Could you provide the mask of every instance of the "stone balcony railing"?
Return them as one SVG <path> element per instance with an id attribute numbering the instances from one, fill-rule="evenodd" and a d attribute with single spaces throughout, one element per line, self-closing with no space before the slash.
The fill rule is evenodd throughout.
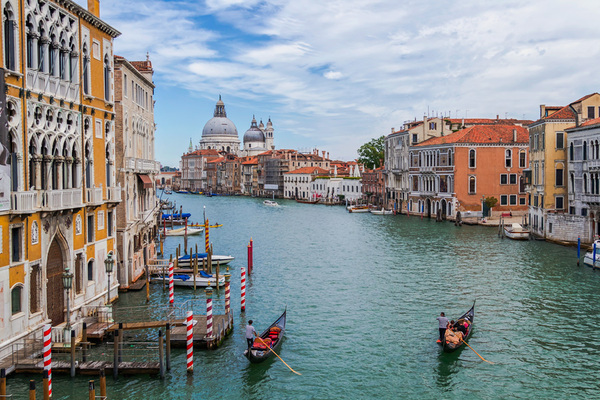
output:
<path id="1" fill-rule="evenodd" d="M 72 208 L 83 207 L 82 194 L 82 189 L 78 188 L 73 189 L 49 190 L 41 192 L 41 204 L 43 210 L 52 211 Z"/>
<path id="2" fill-rule="evenodd" d="M 86 189 L 86 202 L 92 204 L 101 204 L 103 201 L 102 187 L 97 187 L 99 188 L 90 188 Z"/>
<path id="3" fill-rule="evenodd" d="M 11 192 L 11 210 L 20 213 L 32 213 L 39 209 L 39 199 L 37 191 L 25 191 L 21 192 Z"/>
<path id="4" fill-rule="evenodd" d="M 121 195 L 122 191 L 122 189 L 120 185 L 116 187 L 108 187 L 107 190 L 107 198 L 106 200 L 111 202 L 115 202 L 117 203 L 122 201 Z"/>
<path id="5" fill-rule="evenodd" d="M 160 163 L 156 161 L 152 160 L 147 160 L 127 157 L 125 160 L 125 169 L 137 173 L 158 173 L 160 169 Z"/>
<path id="6" fill-rule="evenodd" d="M 37 92 L 43 93 L 49 96 L 55 97 L 62 100 L 75 102 L 77 100 L 78 90 L 78 84 L 63 80 L 57 77 L 51 76 L 49 74 L 28 69 L 26 75 L 27 89 Z"/>

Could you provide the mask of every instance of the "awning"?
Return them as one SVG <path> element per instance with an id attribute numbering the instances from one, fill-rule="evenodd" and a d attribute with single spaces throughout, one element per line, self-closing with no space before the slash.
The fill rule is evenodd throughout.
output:
<path id="1" fill-rule="evenodd" d="M 146 174 L 138 174 L 139 179 L 142 181 L 144 189 L 145 188 L 151 188 L 153 187 L 153 183 L 150 177 Z"/>

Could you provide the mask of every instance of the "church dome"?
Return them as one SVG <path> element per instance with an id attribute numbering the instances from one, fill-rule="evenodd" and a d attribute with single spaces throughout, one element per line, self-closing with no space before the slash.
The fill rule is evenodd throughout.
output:
<path id="1" fill-rule="evenodd" d="M 228 118 L 225 110 L 225 106 L 219 95 L 219 100 L 216 104 L 214 113 L 214 117 L 207 122 L 204 127 L 202 133 L 202 137 L 217 136 L 231 136 L 237 138 L 238 134 L 237 129 L 234 123 Z"/>
<path id="2" fill-rule="evenodd" d="M 257 123 L 254 117 L 251 123 L 251 127 L 245 132 L 243 139 L 244 143 L 253 142 L 258 142 L 265 143 L 265 136 L 263 132 L 258 128 Z"/>

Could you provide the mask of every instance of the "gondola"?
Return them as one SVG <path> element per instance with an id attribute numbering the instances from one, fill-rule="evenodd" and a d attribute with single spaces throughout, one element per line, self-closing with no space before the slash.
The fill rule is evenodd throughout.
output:
<path id="1" fill-rule="evenodd" d="M 286 311 L 284 311 L 282 315 L 263 332 L 260 336 L 267 344 L 271 341 L 271 345 L 269 349 L 257 338 L 251 348 L 245 351 L 244 355 L 248 358 L 251 363 L 259 363 L 273 356 L 273 352 L 269 350 L 271 348 L 278 353 L 282 343 L 283 336 L 285 331 L 286 317 Z"/>
<path id="2" fill-rule="evenodd" d="M 469 310 L 458 318 L 455 322 L 457 325 L 459 322 L 466 321 L 468 322 L 468 326 L 466 334 L 463 338 L 465 340 L 469 337 L 472 331 L 474 318 L 474 313 L 475 301 L 470 310 Z M 444 339 L 442 342 L 442 347 L 444 352 L 452 352 L 462 347 L 464 343 L 462 341 L 457 344 L 450 343 Z"/>

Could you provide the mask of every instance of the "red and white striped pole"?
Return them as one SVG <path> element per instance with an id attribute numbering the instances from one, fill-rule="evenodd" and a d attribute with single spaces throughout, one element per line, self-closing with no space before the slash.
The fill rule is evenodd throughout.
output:
<path id="1" fill-rule="evenodd" d="M 225 277 L 225 314 L 229 316 L 230 310 L 230 274 L 226 274 Z"/>
<path id="2" fill-rule="evenodd" d="M 193 372 L 193 320 L 192 322 L 193 314 L 192 310 L 187 312 L 186 320 L 187 342 L 186 341 L 187 372 L 189 373 Z"/>
<path id="3" fill-rule="evenodd" d="M 253 242 L 252 237 L 251 239 L 248 246 L 248 274 L 250 274 L 252 273 L 253 263 Z"/>
<path id="4" fill-rule="evenodd" d="M 212 289 L 209 285 L 206 289 L 206 309 L 207 313 L 206 324 L 206 334 L 207 338 L 212 338 L 213 336 L 213 328 L 212 297 L 213 291 Z"/>
<path id="5" fill-rule="evenodd" d="M 245 302 L 246 282 L 246 271 L 244 267 L 241 267 L 241 312 L 245 312 Z"/>
<path id="6" fill-rule="evenodd" d="M 174 271 L 174 267 L 173 263 L 169 263 L 169 271 L 168 269 L 169 277 L 169 304 L 173 306 L 174 300 L 174 277 L 173 275 Z"/>
<path id="7" fill-rule="evenodd" d="M 43 360 L 44 370 L 48 370 L 48 378 L 49 396 L 52 397 L 52 386 L 51 363 L 51 351 L 52 347 L 51 330 L 51 325 L 48 324 L 43 326 Z"/>

